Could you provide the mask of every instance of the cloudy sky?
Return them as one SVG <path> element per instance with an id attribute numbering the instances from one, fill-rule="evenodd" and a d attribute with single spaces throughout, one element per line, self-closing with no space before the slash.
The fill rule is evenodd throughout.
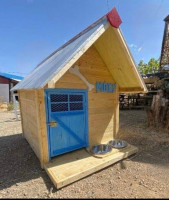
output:
<path id="1" fill-rule="evenodd" d="M 111 8 L 116 7 L 120 15 L 123 22 L 121 28 L 130 49 L 137 64 L 142 58 L 146 63 L 151 57 L 160 58 L 161 47 L 164 28 L 164 23 L 163 19 L 169 14 L 169 0 L 0 0 L 0 72 L 14 73 L 25 76 L 27 74 L 46 57 L 60 46 L 99 18 L 107 13 Z"/>

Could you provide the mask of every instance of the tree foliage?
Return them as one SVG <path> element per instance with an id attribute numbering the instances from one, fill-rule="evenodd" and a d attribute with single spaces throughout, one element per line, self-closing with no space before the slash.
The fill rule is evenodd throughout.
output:
<path id="1" fill-rule="evenodd" d="M 154 73 L 158 71 L 159 67 L 159 59 L 151 58 L 148 63 L 144 63 L 143 59 L 142 61 L 141 59 L 138 65 L 138 68 L 141 74 L 143 74 Z"/>

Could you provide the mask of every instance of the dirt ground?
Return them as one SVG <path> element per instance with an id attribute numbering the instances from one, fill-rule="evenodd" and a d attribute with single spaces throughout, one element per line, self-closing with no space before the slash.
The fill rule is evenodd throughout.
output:
<path id="1" fill-rule="evenodd" d="M 15 120 L 15 115 L 10 112 L 0 112 L 0 193 L 0 198 L 169 198 L 169 134 L 162 133 L 146 127 L 146 114 L 143 110 L 120 111 L 120 137 L 139 148 L 139 152 L 135 155 L 127 159 L 98 172 L 57 191 L 48 177 L 45 171 L 40 168 L 40 164 L 37 158 L 28 144 L 21 134 L 21 122 Z"/>

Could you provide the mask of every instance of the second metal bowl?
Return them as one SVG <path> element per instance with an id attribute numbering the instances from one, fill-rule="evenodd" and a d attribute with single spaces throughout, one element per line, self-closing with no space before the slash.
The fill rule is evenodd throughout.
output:
<path id="1" fill-rule="evenodd" d="M 93 146 L 91 150 L 91 153 L 94 154 L 99 155 L 103 155 L 108 153 L 112 151 L 112 147 L 110 145 L 104 144 L 98 144 L 100 145 Z"/>
<path id="2" fill-rule="evenodd" d="M 128 143 L 126 141 L 118 139 L 113 140 L 109 141 L 108 145 L 110 145 L 114 148 L 120 149 L 121 148 L 127 147 L 128 145 Z"/>

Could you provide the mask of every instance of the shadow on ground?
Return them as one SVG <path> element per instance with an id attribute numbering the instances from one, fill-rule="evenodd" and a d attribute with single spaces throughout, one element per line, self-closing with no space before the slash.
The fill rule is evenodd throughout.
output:
<path id="1" fill-rule="evenodd" d="M 15 134 L 17 135 L 13 135 L 2 137 L 0 137 L 0 169 L 1 167 L 0 174 L 0 190 L 11 187 L 11 186 L 16 184 L 17 186 L 17 183 L 25 182 L 29 180 L 38 179 L 36 178 L 42 177 L 46 185 L 48 190 L 53 186 L 52 182 L 51 182 L 46 173 L 43 169 L 41 169 L 39 160 L 38 159 L 27 142 L 22 136 L 21 134 Z"/>

